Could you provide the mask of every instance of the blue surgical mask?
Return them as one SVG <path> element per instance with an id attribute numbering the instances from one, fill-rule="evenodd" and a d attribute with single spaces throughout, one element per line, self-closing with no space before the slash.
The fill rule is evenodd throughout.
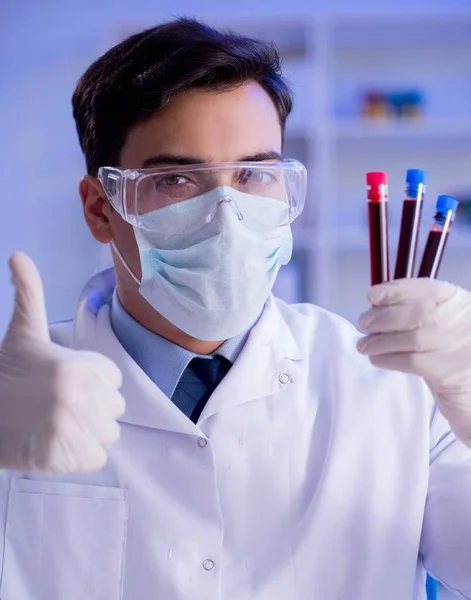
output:
<path id="1" fill-rule="evenodd" d="M 140 282 L 117 251 L 119 257 L 139 286 L 139 292 L 153 308 L 178 328 L 194 338 L 207 341 L 222 341 L 242 333 L 255 321 L 260 314 L 273 286 L 280 267 L 288 263 L 292 254 L 292 236 L 290 225 L 272 226 L 283 221 L 286 205 L 282 202 L 248 195 L 228 187 L 221 187 L 206 194 L 190 200 L 153 211 L 141 218 L 144 228 L 133 227 L 139 251 L 142 273 Z M 178 219 L 178 233 L 172 233 L 171 223 Z M 195 228 L 195 222 L 202 224 Z"/>

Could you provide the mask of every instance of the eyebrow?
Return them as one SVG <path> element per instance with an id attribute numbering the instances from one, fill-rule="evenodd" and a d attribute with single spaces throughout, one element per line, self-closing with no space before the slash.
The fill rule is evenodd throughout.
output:
<path id="1" fill-rule="evenodd" d="M 207 161 L 191 156 L 167 154 L 161 154 L 146 159 L 142 164 L 142 168 L 146 168 L 155 166 L 174 165 L 182 165 L 205 164 Z M 281 161 L 282 159 L 281 154 L 275 151 L 269 150 L 271 151 L 266 151 L 240 157 L 235 162 L 254 162 L 277 161 Z"/>

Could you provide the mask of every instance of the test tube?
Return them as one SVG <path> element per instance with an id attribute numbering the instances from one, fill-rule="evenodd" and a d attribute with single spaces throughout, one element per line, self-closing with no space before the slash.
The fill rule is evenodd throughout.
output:
<path id="1" fill-rule="evenodd" d="M 454 219 L 459 202 L 455 198 L 446 195 L 442 195 L 438 197 L 436 205 L 436 213 L 430 229 L 418 275 L 418 277 L 427 277 L 433 279 L 437 276 L 452 223 Z"/>
<path id="2" fill-rule="evenodd" d="M 375 285 L 389 280 L 389 259 L 388 236 L 388 215 L 387 206 L 388 196 L 387 173 L 383 172 L 370 172 L 366 174 L 367 187 L 368 209 L 369 238 L 371 281 L 371 285 Z"/>
<path id="3" fill-rule="evenodd" d="M 394 279 L 407 278 L 413 277 L 417 248 L 422 208 L 425 190 L 426 174 L 424 171 L 416 169 L 408 169 L 406 176 L 406 183 L 405 198 L 403 205 L 396 263 Z"/>

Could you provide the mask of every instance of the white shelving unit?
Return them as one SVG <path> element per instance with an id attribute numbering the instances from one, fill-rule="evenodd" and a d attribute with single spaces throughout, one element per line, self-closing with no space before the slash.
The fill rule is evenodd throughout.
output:
<path id="1" fill-rule="evenodd" d="M 300 159 L 309 169 L 309 189 L 306 211 L 294 224 L 295 252 L 292 264 L 281 271 L 277 292 L 290 300 L 315 302 L 354 321 L 367 306 L 365 293 L 369 285 L 369 261 L 366 219 L 365 172 L 384 169 L 389 174 L 390 249 L 393 270 L 406 168 L 421 168 L 428 171 L 427 199 L 424 207 L 422 245 L 433 214 L 434 201 L 439 193 L 471 192 L 471 19 L 471 10 L 444 10 L 417 13 L 410 11 L 386 15 L 362 14 L 282 20 L 216 22 L 241 32 L 273 41 L 279 46 L 284 62 L 284 74 L 294 89 L 296 105 L 288 124 L 285 139 L 285 155 Z M 426 98 L 424 113 L 419 121 L 371 122 L 361 117 L 360 98 L 365 89 L 420 89 Z M 451 235 L 440 276 L 471 289 L 471 225 L 456 225 Z"/>

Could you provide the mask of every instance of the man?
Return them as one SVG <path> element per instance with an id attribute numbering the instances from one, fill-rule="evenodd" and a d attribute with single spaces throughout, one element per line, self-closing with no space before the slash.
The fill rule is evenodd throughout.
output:
<path id="1" fill-rule="evenodd" d="M 51 328 L 52 341 L 74 350 L 100 352 L 116 363 L 123 375 L 122 393 L 127 403 L 119 442 L 110 449 L 107 465 L 93 474 L 42 475 L 24 471 L 4 472 L 0 481 L 0 513 L 3 524 L 1 596 L 7 600 L 107 600 L 258 599 L 387 600 L 424 598 L 427 570 L 462 598 L 471 598 L 471 450 L 471 393 L 469 369 L 471 294 L 452 285 L 426 280 L 397 281 L 370 289 L 371 308 L 360 320 L 364 338 L 342 319 L 311 305 L 288 306 L 269 295 L 278 268 L 289 260 L 291 249 L 290 223 L 303 208 L 305 173 L 301 164 L 281 158 L 283 132 L 292 97 L 280 74 L 277 52 L 263 43 L 213 30 L 194 21 L 178 20 L 133 36 L 102 56 L 82 77 L 73 97 L 74 115 L 88 170 L 79 187 L 87 224 L 97 241 L 112 244 L 115 268 L 92 279 L 81 294 L 74 323 Z"/>

